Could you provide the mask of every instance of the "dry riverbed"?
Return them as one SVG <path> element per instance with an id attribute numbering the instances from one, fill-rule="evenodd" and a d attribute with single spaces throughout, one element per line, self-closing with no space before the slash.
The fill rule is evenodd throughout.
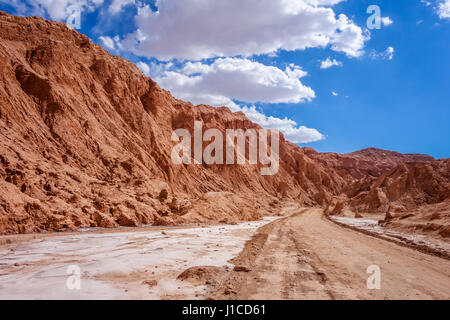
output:
<path id="1" fill-rule="evenodd" d="M 178 275 L 187 269 L 198 266 L 212 266 L 221 267 L 226 271 L 234 267 L 228 261 L 239 253 L 258 228 L 278 218 L 266 217 L 263 221 L 242 223 L 234 226 L 227 225 L 217 226 L 160 229 L 133 230 L 116 232 L 82 232 L 68 235 L 28 236 L 23 240 L 16 236 L 13 241 L 5 241 L 0 250 L 0 299 L 205 299 L 210 289 L 206 284 L 196 285 L 186 281 L 177 280 Z M 77 268 L 81 271 L 80 290 L 70 290 L 67 285 L 68 280 L 73 286 Z"/>

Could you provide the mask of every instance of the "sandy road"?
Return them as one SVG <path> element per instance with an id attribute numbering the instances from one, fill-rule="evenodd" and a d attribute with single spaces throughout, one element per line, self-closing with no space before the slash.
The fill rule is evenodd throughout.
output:
<path id="1" fill-rule="evenodd" d="M 250 272 L 233 272 L 211 297 L 217 299 L 400 299 L 450 299 L 450 261 L 429 255 L 354 231 L 337 225 L 323 217 L 321 209 L 309 209 L 261 228 L 258 233 L 246 246 L 239 256 L 232 261 L 237 266 L 247 267 Z M 367 289 L 367 267 L 377 265 L 381 270 L 381 290 L 371 290 Z"/>

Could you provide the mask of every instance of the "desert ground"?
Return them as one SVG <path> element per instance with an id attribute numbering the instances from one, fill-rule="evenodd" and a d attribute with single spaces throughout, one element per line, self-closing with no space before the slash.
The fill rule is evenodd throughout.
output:
<path id="1" fill-rule="evenodd" d="M 450 261 L 342 226 L 326 218 L 322 209 L 302 209 L 287 218 L 270 217 L 258 222 L 248 222 L 235 225 L 195 226 L 164 228 L 126 229 L 111 231 L 100 230 L 63 234 L 34 235 L 2 236 L 0 256 L 0 298 L 7 299 L 270 299 L 450 299 Z M 81 290 L 69 290 L 66 284 L 68 280 L 67 268 L 72 265 L 79 266 L 81 271 Z M 374 265 L 379 266 L 381 273 L 381 289 L 369 290 L 367 286 L 367 268 Z"/>

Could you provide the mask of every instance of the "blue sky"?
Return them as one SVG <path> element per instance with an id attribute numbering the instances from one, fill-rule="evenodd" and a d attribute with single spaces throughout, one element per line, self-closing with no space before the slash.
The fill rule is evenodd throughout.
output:
<path id="1" fill-rule="evenodd" d="M 440 158 L 450 158 L 450 89 L 450 0 L 390 0 L 287 0 L 283 3 L 265 0 L 230 1 L 200 0 L 183 1 L 93 0 L 36 0 L 30 1 L 0 0 L 0 9 L 12 14 L 41 16 L 64 22 L 73 11 L 72 5 L 77 4 L 81 14 L 81 26 L 80 31 L 115 55 L 120 55 L 138 64 L 142 71 L 153 78 L 179 98 L 212 105 L 228 104 L 233 111 L 242 110 L 253 120 L 268 128 L 279 128 L 291 140 L 302 146 L 310 146 L 321 152 L 350 152 L 368 147 L 375 147 L 407 153 L 425 153 Z M 366 9 L 371 5 L 377 5 L 381 11 L 381 29 L 368 29 L 367 20 L 371 16 Z M 320 68 L 325 60 L 338 64 L 327 68 Z"/>

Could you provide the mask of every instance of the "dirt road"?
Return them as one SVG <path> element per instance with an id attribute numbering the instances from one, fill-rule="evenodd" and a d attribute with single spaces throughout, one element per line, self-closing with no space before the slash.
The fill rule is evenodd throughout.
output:
<path id="1" fill-rule="evenodd" d="M 232 261 L 241 271 L 232 272 L 228 278 L 210 297 L 216 299 L 450 299 L 450 261 L 429 255 L 354 231 L 337 225 L 323 217 L 321 209 L 309 209 L 261 228 L 259 232 L 246 246 L 239 256 Z M 372 275 L 367 273 L 367 267 L 377 265 L 381 271 L 381 288 L 373 290 L 367 289 L 367 279 Z"/>

